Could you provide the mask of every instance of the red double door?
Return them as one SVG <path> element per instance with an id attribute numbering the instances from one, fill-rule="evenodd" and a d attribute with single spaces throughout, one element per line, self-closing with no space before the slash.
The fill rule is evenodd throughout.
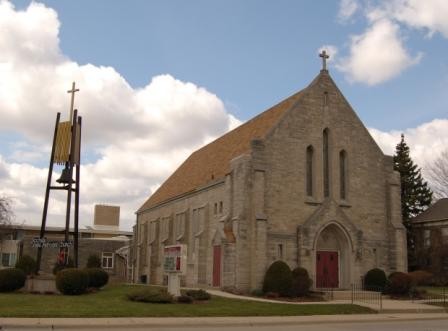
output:
<path id="1" fill-rule="evenodd" d="M 221 284 L 221 246 L 215 245 L 217 246 L 213 246 L 213 286 L 218 288 Z"/>
<path id="2" fill-rule="evenodd" d="M 316 288 L 335 288 L 339 287 L 339 257 L 337 251 L 317 251 L 316 260 Z"/>

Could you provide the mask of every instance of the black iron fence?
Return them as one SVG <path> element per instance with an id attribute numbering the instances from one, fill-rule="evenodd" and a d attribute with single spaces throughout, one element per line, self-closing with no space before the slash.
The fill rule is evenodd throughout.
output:
<path id="1" fill-rule="evenodd" d="M 381 311 L 383 307 L 382 296 L 383 288 L 377 287 L 366 287 L 363 283 L 351 284 L 351 304 L 362 303 L 371 305 L 377 308 Z"/>
<path id="2" fill-rule="evenodd" d="M 448 308 L 448 289 L 445 287 L 435 287 L 431 288 L 411 290 L 410 297 L 413 302 L 420 303 L 428 304 Z"/>

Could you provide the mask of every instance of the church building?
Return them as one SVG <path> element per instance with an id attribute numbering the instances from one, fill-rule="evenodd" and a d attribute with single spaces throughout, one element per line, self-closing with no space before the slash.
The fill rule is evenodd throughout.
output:
<path id="1" fill-rule="evenodd" d="M 276 260 L 282 260 L 292 268 L 300 266 L 308 270 L 315 288 L 349 288 L 352 283 L 358 283 L 368 270 L 377 267 L 389 272 L 407 270 L 406 235 L 401 216 L 399 174 L 393 170 L 393 159 L 382 152 L 326 70 L 326 52 L 321 53 L 323 69 L 307 87 L 193 153 L 184 162 L 137 211 L 135 250 L 134 281 L 161 285 L 166 280 L 163 269 L 163 250 L 166 245 L 183 244 L 187 247 L 186 273 L 181 277 L 182 285 L 194 287 L 208 286 L 234 288 L 245 291 L 261 288 L 266 269 Z"/>

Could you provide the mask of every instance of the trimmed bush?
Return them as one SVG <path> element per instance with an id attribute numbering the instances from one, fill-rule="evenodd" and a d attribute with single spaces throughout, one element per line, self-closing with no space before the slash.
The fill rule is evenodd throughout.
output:
<path id="1" fill-rule="evenodd" d="M 0 270 L 0 292 L 12 292 L 17 290 L 21 288 L 25 285 L 26 278 L 26 274 L 22 269 L 16 268 L 9 268 Z"/>
<path id="2" fill-rule="evenodd" d="M 177 298 L 177 302 L 180 303 L 185 303 L 190 304 L 194 302 L 193 298 L 187 295 L 182 295 L 178 297 Z"/>
<path id="3" fill-rule="evenodd" d="M 255 289 L 251 291 L 251 294 L 252 296 L 261 297 L 264 295 L 263 291 L 260 289 Z"/>
<path id="4" fill-rule="evenodd" d="M 263 286 L 263 292 L 265 293 L 272 292 L 277 293 L 281 296 L 289 296 L 290 294 L 292 282 L 292 275 L 291 271 L 289 267 L 285 262 L 281 261 L 275 261 L 271 265 L 266 272 L 264 279 Z"/>
<path id="5" fill-rule="evenodd" d="M 107 272 L 100 268 L 86 268 L 85 271 L 87 272 L 89 279 L 89 287 L 96 288 L 100 288 L 104 286 L 108 283 L 109 278 L 109 274 Z"/>
<path id="6" fill-rule="evenodd" d="M 143 288 L 145 289 L 140 289 L 127 294 L 127 298 L 132 301 L 140 302 L 153 303 L 172 303 L 174 299 L 172 295 L 168 293 L 166 289 Z"/>
<path id="7" fill-rule="evenodd" d="M 364 288 L 367 290 L 379 289 L 383 290 L 386 287 L 387 283 L 387 278 L 385 273 L 382 269 L 376 268 L 370 270 L 365 274 L 364 279 Z"/>
<path id="8" fill-rule="evenodd" d="M 291 292 L 291 296 L 296 297 L 300 297 L 308 295 L 312 282 L 306 269 L 301 267 L 296 267 L 292 272 Z"/>
<path id="9" fill-rule="evenodd" d="M 408 295 L 412 286 L 412 281 L 411 277 L 407 274 L 402 272 L 393 272 L 389 277 L 388 291 L 387 292 L 392 295 L 396 295 L 401 296 Z"/>
<path id="10" fill-rule="evenodd" d="M 411 278 L 412 282 L 412 286 L 427 286 L 432 284 L 433 274 L 427 271 L 421 270 L 417 270 L 409 273 L 408 274 Z"/>
<path id="11" fill-rule="evenodd" d="M 99 256 L 94 254 L 90 255 L 89 255 L 86 266 L 86 268 L 101 268 L 101 260 Z"/>
<path id="12" fill-rule="evenodd" d="M 26 275 L 36 274 L 37 263 L 36 262 L 31 256 L 27 255 L 22 255 L 19 259 L 16 264 L 15 267 L 24 271 Z"/>
<path id="13" fill-rule="evenodd" d="M 62 294 L 67 295 L 79 295 L 85 293 L 89 285 L 89 278 L 88 273 L 84 270 L 72 268 L 68 268 L 60 271 L 56 274 L 56 287 Z"/>
<path id="14" fill-rule="evenodd" d="M 186 291 L 186 295 L 189 296 L 195 300 L 202 301 L 209 300 L 211 299 L 211 295 L 207 292 L 204 290 L 201 289 L 197 290 L 190 290 Z"/>
<path id="15" fill-rule="evenodd" d="M 59 264 L 57 261 L 55 264 L 52 271 L 54 275 L 55 275 L 62 270 L 67 269 L 75 268 L 74 267 L 74 261 L 69 257 L 66 265 L 62 264 Z"/>

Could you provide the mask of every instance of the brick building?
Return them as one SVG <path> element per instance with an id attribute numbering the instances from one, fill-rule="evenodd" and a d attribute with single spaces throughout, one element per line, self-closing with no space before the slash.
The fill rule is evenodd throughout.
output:
<path id="1" fill-rule="evenodd" d="M 89 256 L 93 254 L 101 258 L 102 266 L 110 275 L 122 280 L 127 280 L 130 275 L 129 264 L 128 260 L 129 256 L 129 248 L 133 233 L 128 231 L 119 230 L 119 207 L 113 206 L 97 205 L 95 208 L 94 225 L 79 229 L 79 267 L 85 267 Z M 0 254 L 2 259 L 0 268 L 13 267 L 17 259 L 24 255 L 28 255 L 35 258 L 37 253 L 37 248 L 33 246 L 33 240 L 39 237 L 40 233 L 40 226 L 30 225 L 13 225 L 8 228 L 9 234 L 6 240 L 0 241 Z M 47 227 L 45 238 L 49 243 L 48 247 L 43 248 L 41 264 L 41 271 L 45 273 L 51 273 L 56 262 L 59 251 L 58 243 L 63 241 L 65 228 L 61 227 Z M 73 257 L 73 247 L 69 247 L 69 256 Z M 73 234 L 73 228 L 69 231 Z"/>
<path id="2" fill-rule="evenodd" d="M 163 282 L 163 246 L 182 242 L 187 246 L 188 263 L 186 276 L 181 280 L 188 286 L 234 287 L 243 290 L 260 288 L 266 270 L 273 261 L 284 260 L 291 268 L 302 266 L 308 270 L 316 287 L 346 288 L 361 278 L 370 268 L 379 267 L 387 272 L 406 271 L 406 234 L 401 220 L 399 174 L 393 171 L 392 157 L 384 155 L 340 91 L 324 67 L 307 87 L 193 153 L 137 211 L 134 281 L 158 284 Z"/>
<path id="3" fill-rule="evenodd" d="M 442 198 L 436 202 L 423 212 L 411 220 L 412 229 L 415 240 L 416 258 L 416 264 L 415 269 L 423 269 L 432 272 L 437 280 L 442 284 L 448 283 L 448 198 Z"/>

